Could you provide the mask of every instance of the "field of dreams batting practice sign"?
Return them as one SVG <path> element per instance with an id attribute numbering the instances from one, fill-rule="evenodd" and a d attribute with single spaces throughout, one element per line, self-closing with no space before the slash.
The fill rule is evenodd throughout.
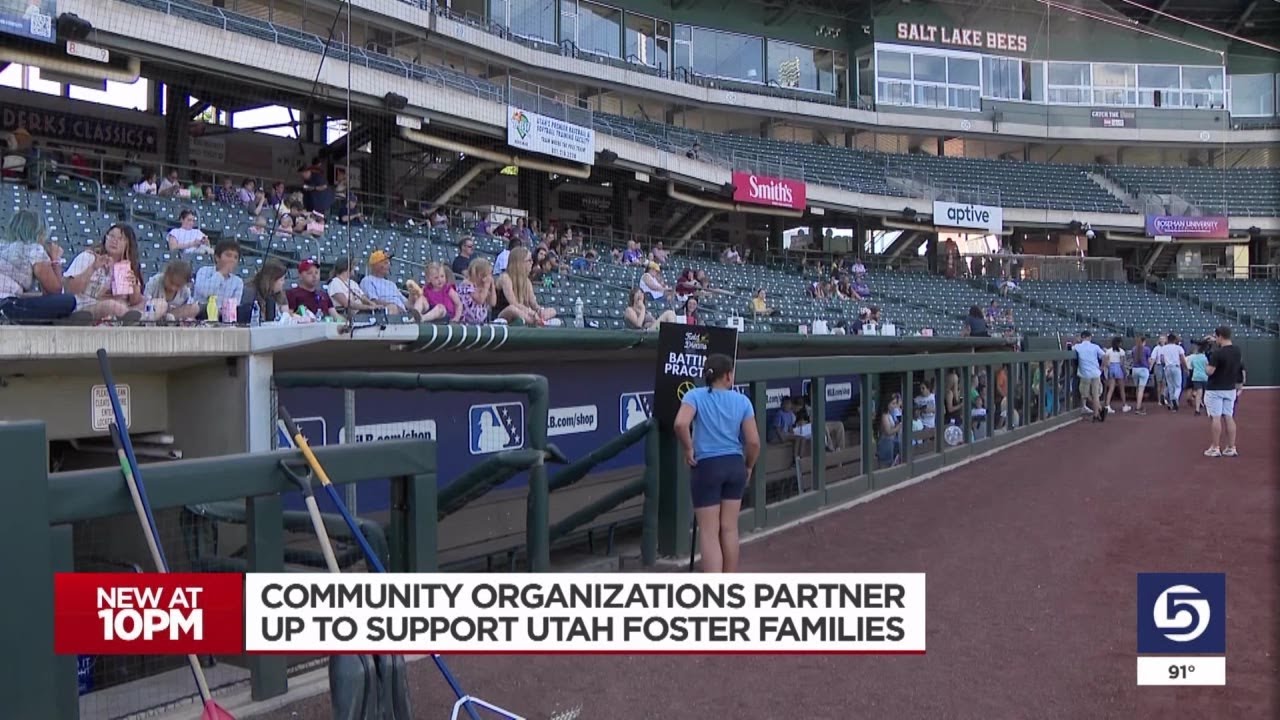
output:
<path id="1" fill-rule="evenodd" d="M 658 359 L 655 378 L 653 415 L 662 429 L 672 429 L 682 398 L 687 391 L 703 384 L 705 360 L 711 354 L 723 354 L 736 359 L 738 337 L 736 329 L 730 328 L 662 323 L 659 332 Z"/>

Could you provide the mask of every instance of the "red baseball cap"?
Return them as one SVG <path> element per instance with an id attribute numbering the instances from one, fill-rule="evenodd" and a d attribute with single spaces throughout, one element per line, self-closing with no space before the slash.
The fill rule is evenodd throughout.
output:
<path id="1" fill-rule="evenodd" d="M 298 268 L 298 272 L 301 273 L 307 272 L 307 271 L 317 267 L 316 261 L 311 259 L 307 259 L 300 262 Z"/>

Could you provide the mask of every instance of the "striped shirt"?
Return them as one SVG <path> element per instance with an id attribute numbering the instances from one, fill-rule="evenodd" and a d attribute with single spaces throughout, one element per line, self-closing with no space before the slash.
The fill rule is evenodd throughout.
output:
<path id="1" fill-rule="evenodd" d="M 365 276 L 360 283 L 361 289 L 373 300 L 377 302 L 390 303 L 396 305 L 401 311 L 405 311 L 405 298 L 393 281 L 370 274 Z"/>
<path id="2" fill-rule="evenodd" d="M 35 285 L 34 265 L 52 262 L 46 251 L 39 243 L 28 243 L 12 242 L 0 244 L 0 299 L 17 296 L 33 290 Z"/>

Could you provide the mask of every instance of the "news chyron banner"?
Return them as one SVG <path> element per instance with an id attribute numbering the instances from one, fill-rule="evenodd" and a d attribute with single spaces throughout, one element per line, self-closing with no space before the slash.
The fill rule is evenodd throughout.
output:
<path id="1" fill-rule="evenodd" d="M 703 384 L 705 361 L 711 354 L 724 354 L 736 361 L 738 339 L 736 329 L 730 328 L 672 323 L 662 323 L 659 330 L 658 353 L 654 391 L 654 404 L 653 415 L 662 429 L 671 429 L 685 393 Z"/>
<path id="2" fill-rule="evenodd" d="M 60 654 L 271 654 L 584 653 L 923 654 L 926 648 L 925 574 L 754 574 L 678 577 L 668 573 L 638 574 L 302 574 L 207 574 L 193 575 L 123 574 L 60 574 L 57 579 L 55 650 Z"/>

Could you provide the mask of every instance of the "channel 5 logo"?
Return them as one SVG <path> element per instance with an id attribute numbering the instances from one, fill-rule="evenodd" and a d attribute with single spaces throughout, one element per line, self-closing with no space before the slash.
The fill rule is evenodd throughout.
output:
<path id="1" fill-rule="evenodd" d="M 1139 573 L 1137 577 L 1137 629 L 1139 654 L 1225 654 L 1226 636 L 1226 581 L 1223 573 Z"/>

